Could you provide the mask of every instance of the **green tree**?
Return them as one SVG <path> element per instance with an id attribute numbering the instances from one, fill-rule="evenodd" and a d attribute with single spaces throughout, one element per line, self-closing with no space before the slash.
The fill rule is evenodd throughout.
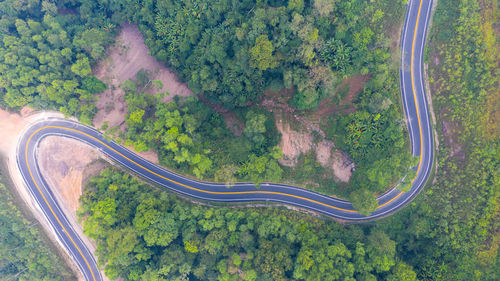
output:
<path id="1" fill-rule="evenodd" d="M 259 145 L 263 143 L 265 139 L 264 134 L 266 132 L 266 128 L 265 123 L 267 119 L 265 115 L 258 113 L 254 111 L 249 111 L 246 115 L 246 121 L 244 131 L 245 135 L 255 143 Z"/>
<path id="2" fill-rule="evenodd" d="M 249 180 L 254 183 L 258 186 L 264 181 L 278 182 L 281 178 L 283 171 L 275 159 L 270 159 L 265 156 L 257 156 L 252 153 L 249 158 L 242 166 L 239 173 L 245 176 Z"/>
<path id="3" fill-rule="evenodd" d="M 288 7 L 286 7 L 290 10 L 300 13 L 303 11 L 305 5 L 304 4 L 304 0 L 292 0 L 288 1 Z"/>
<path id="4" fill-rule="evenodd" d="M 76 74 L 82 77 L 86 77 L 87 76 L 91 73 L 91 69 L 89 61 L 87 57 L 82 57 L 84 58 L 79 58 L 71 67 L 71 71 Z"/>
<path id="5" fill-rule="evenodd" d="M 91 76 L 86 78 L 82 80 L 82 88 L 92 94 L 100 93 L 106 90 L 107 89 L 107 85 L 105 84 L 95 76 Z"/>
<path id="6" fill-rule="evenodd" d="M 360 189 L 360 190 L 353 191 L 350 196 L 350 200 L 356 210 L 362 214 L 367 215 L 368 215 L 372 212 L 375 211 L 378 206 L 378 202 L 374 193 L 368 190 L 364 189 Z"/>
<path id="7" fill-rule="evenodd" d="M 144 184 L 118 170 L 104 169 L 100 175 L 91 179 L 82 196 L 82 216 L 86 221 L 101 215 L 96 206 L 110 205 L 103 202 L 116 201 L 115 223 L 111 225 L 99 219 L 97 225 L 84 224 L 85 232 L 95 232 L 93 238 L 97 240 L 99 261 L 106 264 L 105 271 L 108 276 L 114 278 L 125 276 L 130 279 L 185 278 L 192 274 L 200 278 L 206 278 L 258 280 L 263 279 L 284 280 L 291 278 L 298 280 L 374 280 L 397 274 L 402 278 L 411 274 L 411 269 L 395 263 L 397 252 L 396 244 L 379 228 L 369 225 L 365 227 L 353 226 L 346 228 L 331 221 L 299 216 L 291 211 L 280 209 L 231 208 L 223 207 L 216 208 L 192 204 Z"/>
<path id="8" fill-rule="evenodd" d="M 414 281 L 418 280 L 417 277 L 416 273 L 414 272 L 412 267 L 402 262 L 398 262 L 394 268 L 393 266 L 392 273 L 388 276 L 387 280 L 390 281 L 394 281 L 398 280 L 405 281 Z"/>
<path id="9" fill-rule="evenodd" d="M 243 280 L 249 281 L 253 281 L 257 280 L 258 276 L 255 270 L 247 270 L 249 271 L 245 271 L 245 279 Z"/>
<path id="10" fill-rule="evenodd" d="M 250 58 L 250 66 L 257 68 L 261 70 L 266 70 L 270 68 L 274 68 L 278 66 L 278 62 L 277 57 L 273 56 L 274 48 L 272 44 L 268 39 L 267 35 L 262 35 L 257 37 L 255 41 L 255 45 L 249 50 Z"/>
<path id="11" fill-rule="evenodd" d="M 141 125 L 143 122 L 143 117 L 145 113 L 145 111 L 141 109 L 138 109 L 131 113 L 130 113 L 127 119 L 127 124 L 132 127 Z"/>
<path id="12" fill-rule="evenodd" d="M 41 232 L 42 230 L 38 222 L 31 217 L 25 217 L 16 205 L 10 191 L 4 184 L 3 175 L 0 175 L 0 262 L 0 275 L 5 280 L 72 280 L 75 278 L 69 268 L 64 264 L 47 244 L 50 243 Z"/>
<path id="13" fill-rule="evenodd" d="M 385 272 L 390 270 L 395 264 L 394 258 L 396 251 L 396 242 L 392 241 L 386 233 L 382 231 L 374 230 L 368 237 L 367 251 L 369 260 L 374 268 L 377 272 Z"/>
<path id="14" fill-rule="evenodd" d="M 217 169 L 214 175 L 214 180 L 217 182 L 221 182 L 225 183 L 228 188 L 232 186 L 237 180 L 235 176 L 235 175 L 238 170 L 238 168 L 234 165 L 226 165 L 224 166 L 223 166 L 219 169 Z"/>

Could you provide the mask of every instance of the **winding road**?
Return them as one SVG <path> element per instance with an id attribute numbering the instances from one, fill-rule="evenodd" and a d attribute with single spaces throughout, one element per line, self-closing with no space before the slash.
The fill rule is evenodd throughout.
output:
<path id="1" fill-rule="evenodd" d="M 143 177 L 175 192 L 191 197 L 210 201 L 233 202 L 267 201 L 288 204 L 315 211 L 328 216 L 348 221 L 359 222 L 381 218 L 403 207 L 415 197 L 423 187 L 431 171 L 433 160 L 433 141 L 431 125 L 423 81 L 422 62 L 426 34 L 433 0 L 411 0 L 408 6 L 401 42 L 401 78 L 402 100 L 408 123 L 412 154 L 419 157 L 416 177 L 412 180 L 411 191 L 403 192 L 394 188 L 378 198 L 379 206 L 377 210 L 367 217 L 355 211 L 351 203 L 297 187 L 265 182 L 259 189 L 251 183 L 239 183 L 229 189 L 223 184 L 206 183 L 186 178 L 151 163 L 116 143 L 106 140 L 100 132 L 79 123 L 63 119 L 49 119 L 35 123 L 25 131 L 18 144 L 17 151 L 17 162 L 19 170 L 30 193 L 35 199 L 58 237 L 70 252 L 86 279 L 90 281 L 103 280 L 94 259 L 59 207 L 47 183 L 40 173 L 36 153 L 39 142 L 46 136 L 55 135 L 72 138 L 86 143 L 98 149 L 114 161 Z"/>

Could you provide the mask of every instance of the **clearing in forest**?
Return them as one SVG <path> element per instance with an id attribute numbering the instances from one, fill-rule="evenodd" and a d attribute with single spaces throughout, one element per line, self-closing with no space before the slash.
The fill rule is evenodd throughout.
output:
<path id="1" fill-rule="evenodd" d="M 115 44 L 108 49 L 107 53 L 108 57 L 97 65 L 94 70 L 94 74 L 108 85 L 108 89 L 99 94 L 97 103 L 98 111 L 93 120 L 96 127 L 99 128 L 107 121 L 110 127 L 117 126 L 124 127 L 127 108 L 123 91 L 118 85 L 129 79 L 133 79 L 138 71 L 143 69 L 152 73 L 151 80 L 160 80 L 164 87 L 157 92 L 163 92 L 167 91 L 171 94 L 163 102 L 169 102 L 175 95 L 182 96 L 188 96 L 193 94 L 186 84 L 179 81 L 173 72 L 149 54 L 149 50 L 144 43 L 144 38 L 134 24 L 124 24 L 119 35 L 116 39 Z"/>

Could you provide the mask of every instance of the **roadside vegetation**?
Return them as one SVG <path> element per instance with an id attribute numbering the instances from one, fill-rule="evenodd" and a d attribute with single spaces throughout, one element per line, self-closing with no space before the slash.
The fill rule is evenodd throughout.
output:
<path id="1" fill-rule="evenodd" d="M 371 77 L 354 104 L 357 112 L 346 114 L 336 112 L 322 118 L 322 126 L 327 132 L 327 138 L 349 154 L 357 165 L 353 179 L 341 188 L 337 185 L 330 169 L 315 169 L 307 181 L 317 186 L 316 190 L 354 200 L 356 207 L 368 214 L 376 204 L 375 196 L 396 183 L 408 170 L 410 162 L 399 100 L 397 67 L 390 55 L 390 48 L 404 13 L 404 4 L 390 1 L 369 2 L 362 0 L 340 1 L 221 1 L 216 4 L 207 1 L 60 1 L 56 3 L 45 1 L 14 5 L 13 1 L 1 1 L 0 8 L 5 13 L 0 22 L 0 70 L 0 104 L 18 109 L 26 105 L 40 109 L 56 109 L 68 115 L 74 115 L 89 125 L 96 111 L 95 94 L 104 91 L 107 86 L 92 74 L 92 67 L 105 56 L 106 47 L 110 45 L 119 26 L 127 21 L 135 23 L 142 32 L 152 55 L 174 69 L 194 93 L 204 98 L 177 99 L 168 105 L 161 102 L 161 95 L 152 96 L 144 93 L 156 87 L 146 71 L 139 71 L 135 80 L 120 85 L 126 93 L 127 111 L 126 128 L 108 127 L 108 135 L 116 135 L 139 151 L 153 150 L 158 153 L 161 164 L 201 179 L 222 181 L 228 184 L 240 180 L 257 182 L 282 181 L 308 186 L 304 180 L 295 177 L 283 179 L 283 175 L 301 174 L 301 167 L 284 172 L 278 161 L 282 157 L 278 147 L 280 137 L 273 114 L 259 104 L 266 88 L 275 91 L 288 88 L 292 96 L 287 103 L 297 114 L 307 117 L 325 98 L 340 100 L 345 89 L 337 89 L 343 79 L 360 73 Z M 230 131 L 219 109 L 230 110 L 239 125 L 240 135 Z M 311 157 L 313 166 L 318 162 Z"/>
<path id="2" fill-rule="evenodd" d="M 499 44 L 498 15 L 498 1 L 438 0 L 427 52 L 432 95 L 437 121 L 437 131 L 439 139 L 439 149 L 437 156 L 436 182 L 429 185 L 418 198 L 415 205 L 390 218 L 387 230 L 397 238 L 403 258 L 417 269 L 418 277 L 425 280 L 497 280 L 500 275 L 500 258 L 498 252 L 500 244 L 499 228 L 500 164 L 500 123 Z"/>
<path id="3" fill-rule="evenodd" d="M 10 192 L 4 184 L 3 176 L 0 172 L 0 280 L 18 280 L 22 281 L 39 280 L 76 280 L 73 274 L 60 258 L 53 251 L 54 247 L 47 247 L 48 239 L 42 232 L 38 222 L 32 218 L 28 219 L 24 216 L 16 205 L 14 200 Z"/>
<path id="4" fill-rule="evenodd" d="M 278 208 L 235 208 L 221 207 L 217 208 L 198 205 L 180 199 L 174 195 L 155 189 L 120 171 L 107 168 L 89 182 L 82 196 L 80 214 L 83 219 L 84 233 L 98 242 L 97 257 L 107 276 L 113 280 L 120 277 L 124 280 L 351 280 L 415 280 L 416 273 L 396 255 L 396 242 L 375 228 L 371 229 L 353 225 L 346 228 L 330 220 L 325 220 Z"/>
<path id="5" fill-rule="evenodd" d="M 490 280 L 497 280 L 500 273 L 498 222 L 500 183 L 498 176 L 499 157 L 498 111 L 498 56 L 498 34 L 492 27 L 498 12 L 495 1 L 488 2 L 440 0 L 438 4 L 431 33 L 427 56 L 439 140 L 438 163 L 435 184 L 430 184 L 415 201 L 397 214 L 371 225 L 340 227 L 330 222 L 275 209 L 244 209 L 212 208 L 189 205 L 190 211 L 181 211 L 184 201 L 172 198 L 167 194 L 158 195 L 154 200 L 176 200 L 168 204 L 140 202 L 149 206 L 148 210 L 162 210 L 149 221 L 169 221 L 163 225 L 181 229 L 168 238 L 169 245 L 159 249 L 177 250 L 176 255 L 185 257 L 192 255 L 168 270 L 167 276 L 204 276 L 200 279 L 218 278 L 226 280 L 255 277 L 259 280 L 274 279 L 315 279 L 334 280 L 346 277 L 344 269 L 355 268 L 346 274 L 360 280 L 390 279 L 399 280 Z M 143 214 L 143 206 L 139 215 L 132 207 L 127 210 L 129 224 L 120 226 L 122 219 L 105 223 L 93 218 L 85 229 L 98 229 L 99 234 L 91 233 L 105 249 L 100 257 L 113 273 L 128 278 L 152 273 L 161 265 L 161 258 L 153 264 L 146 262 L 133 268 L 138 270 L 132 276 L 129 267 L 115 267 L 114 252 L 115 247 L 106 247 L 108 239 L 121 227 L 120 238 L 129 233 L 146 248 L 154 233 L 142 234 L 134 225 Z M 116 172 L 106 171 L 87 187 L 83 212 L 90 218 L 97 216 L 91 207 L 103 202 L 114 202 L 108 212 L 121 214 L 122 198 L 137 198 L 142 196 L 115 195 L 116 192 L 129 192 L 129 186 L 117 184 L 122 181 L 130 182 L 129 177 Z M 325 265 L 336 264 L 334 269 L 322 268 L 329 275 L 323 276 L 316 272 L 318 264 Z M 374 264 L 371 258 L 381 254 L 385 256 L 382 263 Z M 350 253 L 343 256 L 337 251 L 342 243 Z M 266 255 L 267 264 L 258 255 L 268 248 L 273 250 Z M 254 239 L 254 251 L 246 246 L 249 235 Z M 249 228 L 252 215 L 260 217 Z M 236 223 L 232 221 L 240 212 L 244 214 Z M 136 188 L 134 183 L 131 187 L 134 193 L 147 187 Z M 330 254 L 335 254 L 335 262 L 329 262 Z M 359 255 L 369 255 L 364 259 L 359 259 Z M 382 264 L 392 272 L 382 270 Z M 163 239 L 156 235 L 157 243 Z M 382 251 L 375 255 L 374 249 Z M 158 255 L 165 258 L 173 255 Z M 283 245 L 276 248 L 269 245 Z"/>
<path id="6" fill-rule="evenodd" d="M 36 108 L 56 108 L 89 124 L 94 113 L 94 95 L 107 87 L 91 75 L 91 67 L 101 58 L 120 24 L 129 21 L 138 25 L 153 55 L 176 71 L 198 97 L 178 98 L 167 104 L 161 102 L 163 92 L 155 95 L 144 94 L 148 88 L 162 88 L 144 72 L 139 72 L 134 80 L 123 83 L 128 113 L 124 131 L 116 127 L 106 129 L 108 137 L 118 137 L 138 150 L 156 150 L 161 164 L 196 177 L 230 184 L 238 180 L 263 181 L 284 181 L 289 177 L 301 184 L 314 179 L 321 189 L 351 199 L 359 210 L 368 213 L 376 206 L 375 195 L 402 178 L 414 160 L 409 156 L 399 99 L 398 66 L 390 52 L 390 36 L 404 12 L 404 1 L 209 1 L 124 1 L 83 1 L 0 2 L 0 104 L 15 109 L 27 104 Z M 279 209 L 214 208 L 190 204 L 167 193 L 157 191 L 116 170 L 105 170 L 86 186 L 80 212 L 86 234 L 97 241 L 99 263 L 111 279 L 138 280 L 186 279 L 217 280 L 498 280 L 500 266 L 499 249 L 500 141 L 499 93 L 498 4 L 495 0 L 439 0 L 426 52 L 439 142 L 435 183 L 430 183 L 414 202 L 398 213 L 375 224 L 343 227 L 333 222 Z M 370 77 L 349 112 L 338 110 L 322 119 L 321 126 L 326 138 L 350 155 L 357 167 L 349 184 L 332 183 L 312 154 L 303 155 L 295 169 L 278 166 L 281 153 L 273 115 L 259 105 L 265 90 L 293 89 L 287 104 L 302 118 L 315 111 L 324 99 L 338 104 L 347 90 L 339 86 L 344 79 L 359 73 Z M 242 125 L 238 134 L 227 128 L 220 108 L 231 111 Z"/>
<path id="7" fill-rule="evenodd" d="M 258 184 L 266 180 L 277 182 L 281 180 L 282 170 L 276 160 L 282 157 L 280 149 L 276 147 L 278 139 L 273 117 L 270 113 L 258 107 L 247 107 L 237 112 L 244 121 L 245 126 L 244 130 L 240 136 L 234 136 L 226 127 L 223 117 L 196 97 L 182 98 L 175 97 L 173 101 L 166 104 L 161 101 L 165 93 L 150 95 L 142 93 L 149 87 L 144 87 L 148 80 L 148 74 L 140 70 L 134 81 L 128 80 L 120 86 L 125 90 L 125 98 L 129 114 L 126 116 L 127 131 L 121 132 L 116 128 L 107 131 L 109 136 L 121 135 L 121 139 L 125 139 L 125 144 L 132 145 L 137 151 L 154 150 L 158 153 L 161 164 L 187 174 L 191 174 L 200 179 L 215 179 L 229 185 L 237 180 L 245 180 L 254 182 Z"/>
<path id="8" fill-rule="evenodd" d="M 245 125 L 244 134 L 237 145 L 234 136 L 226 133 L 213 136 L 210 151 L 222 151 L 221 155 L 245 155 L 245 157 L 207 155 L 220 171 L 213 171 L 232 178 L 231 171 L 236 171 L 236 178 L 258 182 L 284 180 L 301 184 L 308 181 L 320 186 L 317 190 L 356 200 L 356 207 L 369 214 L 376 204 L 375 196 L 397 182 L 409 169 L 411 161 L 403 125 L 399 99 L 398 64 L 393 64 L 390 55 L 391 31 L 395 33 L 404 13 L 404 4 L 390 1 L 377 1 L 373 3 L 357 0 L 336 2 L 319 0 L 310 2 L 300 1 L 241 1 L 237 3 L 222 1 L 216 5 L 208 5 L 206 1 L 165 1 L 136 5 L 138 13 L 129 14 L 133 9 L 120 9 L 110 6 L 112 11 L 133 19 L 146 36 L 146 43 L 156 58 L 177 70 L 181 78 L 187 81 L 191 91 L 204 96 L 210 102 L 236 112 Z M 324 98 L 335 98 L 337 88 L 343 79 L 359 73 L 372 76 L 356 103 L 357 112 L 345 116 L 336 112 L 322 119 L 331 140 L 342 149 L 348 152 L 358 166 L 353 178 L 346 188 L 339 189 L 329 171 L 320 174 L 322 169 L 311 170 L 311 176 L 304 182 L 282 177 L 282 168 L 276 165 L 276 147 L 278 140 L 272 116 L 255 107 L 263 96 L 264 90 L 269 88 L 276 91 L 286 88 L 294 89 L 288 105 L 307 118 L 308 113 L 315 110 Z M 180 150 L 168 152 L 174 158 L 184 152 Z M 191 171 L 197 169 L 196 164 L 191 164 Z M 196 152 L 186 146 L 191 155 Z M 176 157 L 182 162 L 186 157 Z M 288 175 L 297 172 L 293 169 Z"/>

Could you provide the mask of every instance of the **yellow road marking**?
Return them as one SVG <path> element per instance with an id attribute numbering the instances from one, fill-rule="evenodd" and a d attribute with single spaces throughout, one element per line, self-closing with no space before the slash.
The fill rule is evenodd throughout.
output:
<path id="1" fill-rule="evenodd" d="M 419 162 L 417 170 L 417 176 L 420 169 L 422 160 L 423 150 L 423 142 L 422 129 L 420 119 L 419 109 L 418 102 L 416 97 L 414 81 L 413 77 L 414 73 L 413 69 L 414 61 L 414 57 L 415 39 L 417 34 L 418 28 L 419 18 L 421 10 L 423 0 L 421 0 L 419 4 L 419 10 L 418 8 L 417 18 L 415 26 L 415 30 L 412 43 L 411 60 L 410 68 L 411 76 L 412 87 L 413 97 L 414 97 L 417 116 L 418 126 L 419 124 L 420 140 L 421 144 L 420 149 L 421 149 Z M 411 181 L 413 182 L 416 177 Z"/>
<path id="2" fill-rule="evenodd" d="M 72 238 L 69 234 L 66 229 L 57 216 L 50 205 L 47 200 L 34 178 L 29 164 L 27 152 L 28 152 L 28 145 L 31 140 L 31 139 L 35 133 L 39 131 L 40 129 L 36 131 L 29 137 L 29 138 L 26 144 L 25 154 L 25 158 L 28 170 L 32 180 L 37 188 L 39 192 L 55 218 L 75 247 L 83 258 L 91 273 L 94 281 L 96 280 L 93 272 L 88 262 L 83 254 Z"/>
<path id="3" fill-rule="evenodd" d="M 44 129 L 49 128 L 56 128 L 60 129 L 69 130 L 79 133 L 91 138 L 100 143 L 129 161 L 139 167 L 161 178 L 171 182 L 189 189 L 205 193 L 212 194 L 219 194 L 223 195 L 232 194 L 271 194 L 287 196 L 296 198 L 308 201 L 315 203 L 335 209 L 348 212 L 357 212 L 357 211 L 340 208 L 333 206 L 314 200 L 303 197 L 285 193 L 268 191 L 252 191 L 230 192 L 223 192 L 209 191 L 200 189 L 190 186 L 181 183 L 166 177 L 154 172 L 132 160 L 100 140 L 88 134 L 78 130 L 71 128 L 64 127 L 60 126 L 47 126 L 40 128 L 33 133 L 32 136 L 38 132 Z"/>
<path id="4" fill-rule="evenodd" d="M 230 192 L 216 192 L 203 190 L 186 185 L 170 179 L 156 173 L 146 168 L 125 156 L 108 145 L 96 138 L 83 132 L 79 131 L 75 129 L 58 126 L 46 126 L 35 131 L 29 138 L 26 144 L 25 157 L 28 170 L 32 180 L 45 202 L 63 230 L 83 258 L 91 273 L 94 281 L 96 280 L 93 272 L 88 262 L 83 254 L 57 216 L 50 205 L 34 178 L 29 163 L 27 153 L 28 149 L 28 145 L 35 134 L 43 129 L 52 127 L 55 128 L 70 130 L 83 134 L 94 139 L 136 165 L 153 174 L 183 187 L 201 192 L 213 194 L 271 194 L 288 196 L 304 200 L 339 210 L 354 213 L 358 211 L 356 211 L 340 208 L 314 200 L 299 196 L 279 192 L 263 191 Z M 417 175 L 420 170 L 423 152 L 423 141 L 422 128 L 420 120 L 418 101 L 417 101 L 413 76 L 414 55 L 415 41 L 418 28 L 419 19 L 422 5 L 422 0 L 421 0 L 419 6 L 412 44 L 410 69 L 411 74 L 412 90 L 416 108 L 417 116 L 417 120 L 419 125 L 420 141 L 421 144 L 420 149 L 420 157 L 417 171 Z M 377 209 L 383 207 L 399 197 L 403 192 L 402 190 L 399 194 L 387 202 L 377 207 Z M 413 183 L 416 177 L 410 181 Z"/>
<path id="5" fill-rule="evenodd" d="M 152 174 L 176 184 L 187 188 L 201 192 L 213 194 L 273 194 L 293 197 L 343 211 L 355 213 L 356 211 L 340 208 L 314 200 L 299 196 L 279 192 L 263 191 L 230 192 L 216 192 L 203 190 L 186 185 L 160 175 L 146 168 L 125 156 L 100 140 L 90 135 L 75 129 L 58 126 L 46 126 L 35 131 L 29 138 L 26 145 L 25 156 L 28 170 L 34 183 L 45 202 L 60 225 L 73 244 L 85 261 L 91 273 L 94 281 L 96 280 L 93 272 L 88 262 L 81 251 L 60 221 L 45 197 L 40 188 L 34 179 L 29 164 L 27 155 L 28 145 L 34 135 L 43 129 L 52 127 L 55 128 L 70 130 L 83 134 L 99 142 L 124 158 Z M 413 73 L 415 40 L 418 29 L 419 18 L 423 1 L 421 0 L 419 6 L 412 44 L 411 59 L 411 74 L 412 90 L 416 108 L 417 116 L 417 120 L 419 125 L 419 129 L 421 146 L 420 157 L 417 171 L 417 175 L 420 170 L 423 152 L 423 138 L 419 112 L 418 102 L 416 97 Z M 377 207 L 377 209 L 383 207 L 399 197 L 403 192 L 402 190 L 399 194 L 387 202 Z M 416 177 L 411 182 L 413 183 Z"/>
<path id="6" fill-rule="evenodd" d="M 420 150 L 419 163 L 417 169 L 416 175 L 419 173 L 422 161 L 423 149 L 424 149 L 423 144 L 422 126 L 421 125 L 419 111 L 418 102 L 416 97 L 414 81 L 414 73 L 413 69 L 414 61 L 414 52 L 416 35 L 417 35 L 419 19 L 423 0 L 421 0 L 419 4 L 419 8 L 418 10 L 414 33 L 412 43 L 411 59 L 410 68 L 410 74 L 412 86 L 412 91 L 415 103 L 418 124 L 419 126 L 420 144 Z M 379 205 L 377 209 L 382 207 L 388 204 L 397 198 L 405 192 L 401 191 L 400 193 L 393 198 L 387 202 L 381 205 Z M 411 180 L 412 184 L 416 178 L 416 176 Z"/>
<path id="7" fill-rule="evenodd" d="M 395 197 L 383 204 L 378 206 L 377 209 L 382 207 L 388 204 L 397 198 L 405 192 L 401 191 L 395 196 Z"/>

